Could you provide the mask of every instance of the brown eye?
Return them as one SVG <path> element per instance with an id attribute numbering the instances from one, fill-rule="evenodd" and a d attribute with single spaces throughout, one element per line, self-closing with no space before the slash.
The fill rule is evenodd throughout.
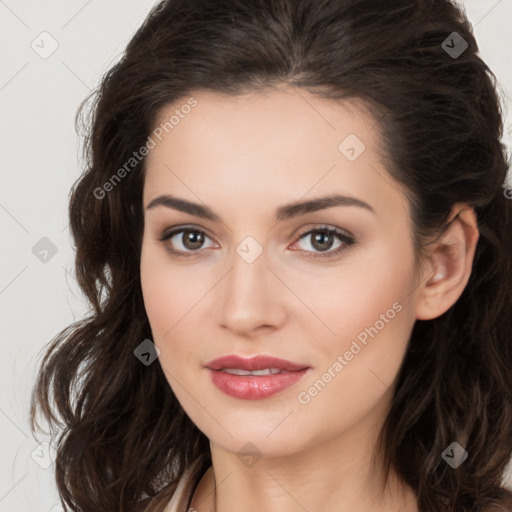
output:
<path id="1" fill-rule="evenodd" d="M 204 242 L 205 237 L 204 234 L 197 231 L 184 231 L 181 240 L 183 244 L 187 249 L 194 250 L 201 248 Z"/>
<path id="2" fill-rule="evenodd" d="M 343 251 L 348 249 L 356 243 L 353 237 L 338 229 L 324 227 L 320 227 L 311 230 L 303 234 L 297 243 L 302 251 L 308 253 L 312 258 L 332 257 L 336 256 Z M 304 240 L 309 241 L 309 244 L 304 244 L 300 247 L 299 242 Z"/>
<path id="3" fill-rule="evenodd" d="M 212 240 L 201 230 L 193 228 L 177 228 L 166 232 L 159 238 L 162 242 L 165 242 L 169 251 L 175 254 L 180 254 L 187 255 L 187 253 L 197 252 L 201 249 L 213 246 L 213 242 L 209 245 L 205 245 L 206 240 Z"/>
<path id="4" fill-rule="evenodd" d="M 335 238 L 331 233 L 323 232 L 317 232 L 311 236 L 311 245 L 316 249 L 320 251 L 325 251 L 331 248 L 334 242 Z"/>

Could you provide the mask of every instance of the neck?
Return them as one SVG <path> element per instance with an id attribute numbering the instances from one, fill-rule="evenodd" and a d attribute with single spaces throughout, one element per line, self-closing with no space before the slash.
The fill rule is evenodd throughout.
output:
<path id="1" fill-rule="evenodd" d="M 372 465 L 372 455 L 374 451 L 377 431 L 373 428 L 366 429 L 359 423 L 357 428 L 322 443 L 289 455 L 265 456 L 250 464 L 237 454 L 211 443 L 212 465 L 198 487 L 191 503 L 191 509 L 200 512 L 227 512 L 232 510 L 235 502 L 238 512 L 300 512 L 318 510 L 325 512 L 343 511 L 358 512 L 417 512 L 417 504 L 413 491 L 400 481 L 395 472 L 391 471 L 385 483 L 383 468 Z M 368 444 L 369 438 L 373 439 L 374 443 Z"/>

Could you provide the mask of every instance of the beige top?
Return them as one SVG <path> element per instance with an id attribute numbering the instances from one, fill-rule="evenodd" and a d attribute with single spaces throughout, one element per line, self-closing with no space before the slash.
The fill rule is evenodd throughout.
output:
<path id="1" fill-rule="evenodd" d="M 171 500 L 170 500 L 165 509 L 165 512 L 194 512 L 194 508 L 188 509 L 188 505 L 191 500 L 195 490 L 193 487 L 193 473 L 200 460 L 198 458 L 190 467 L 185 470 L 184 474 L 179 482 Z"/>

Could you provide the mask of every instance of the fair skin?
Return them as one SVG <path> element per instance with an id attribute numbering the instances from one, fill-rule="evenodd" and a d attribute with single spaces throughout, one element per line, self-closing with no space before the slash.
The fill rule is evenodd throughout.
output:
<path id="1" fill-rule="evenodd" d="M 376 438 L 390 406 L 394 384 L 415 320 L 437 318 L 455 303 L 468 281 L 478 235 L 474 212 L 463 205 L 455 205 L 451 227 L 430 248 L 429 259 L 421 268 L 415 264 L 408 203 L 399 186 L 387 172 L 378 147 L 378 130 L 374 119 L 356 101 L 334 102 L 285 85 L 274 90 L 232 97 L 205 90 L 192 95 L 199 104 L 152 148 L 147 158 L 143 198 L 145 221 L 140 271 L 144 301 L 161 365 L 172 389 L 186 413 L 211 442 L 212 466 L 196 491 L 190 506 L 200 512 L 237 510 L 241 512 L 366 511 L 418 511 L 414 494 L 392 474 L 383 493 L 380 467 L 372 475 L 370 461 Z M 248 357 L 262 353 L 310 366 L 302 381 L 273 396 L 259 400 L 246 400 L 226 395 L 213 385 L 204 363 L 228 353 Z M 275 209 L 294 202 L 310 200 L 335 193 L 365 201 L 373 210 L 353 205 L 339 205 L 279 220 L 274 219 Z M 165 194 L 209 207 L 221 220 L 207 219 L 160 204 L 147 210 L 151 201 Z M 357 242 L 349 247 L 335 235 L 322 247 L 306 231 L 332 227 L 350 233 Z M 182 232 L 163 242 L 158 239 L 165 230 L 180 226 L 205 233 L 203 245 L 189 245 Z M 337 147 L 351 133 L 365 144 L 365 149 L 351 162 Z M 250 235 L 264 251 L 250 264 L 236 252 L 238 245 Z M 344 356 L 364 329 L 377 325 L 378 333 L 350 359 Z M 250 442 L 262 458 L 248 465 L 238 452 Z M 155 126 L 168 119 L 184 101 L 163 108 Z M 330 368 L 332 377 L 320 392 L 308 391 Z M 344 355 L 342 371 L 331 370 L 339 355 Z M 168 247 L 186 254 L 182 258 L 169 253 Z M 336 255 L 326 257 L 344 244 L 346 248 Z"/>

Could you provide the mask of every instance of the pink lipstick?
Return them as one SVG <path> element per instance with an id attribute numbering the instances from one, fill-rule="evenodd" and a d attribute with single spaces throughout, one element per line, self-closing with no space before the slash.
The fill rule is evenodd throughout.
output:
<path id="1" fill-rule="evenodd" d="M 306 365 L 293 363 L 285 360 L 269 356 L 257 356 L 247 359 L 234 355 L 220 357 L 204 365 L 209 371 L 212 381 L 217 388 L 229 396 L 242 399 L 255 400 L 269 397 L 286 389 L 299 381 L 305 374 L 310 367 Z"/>

